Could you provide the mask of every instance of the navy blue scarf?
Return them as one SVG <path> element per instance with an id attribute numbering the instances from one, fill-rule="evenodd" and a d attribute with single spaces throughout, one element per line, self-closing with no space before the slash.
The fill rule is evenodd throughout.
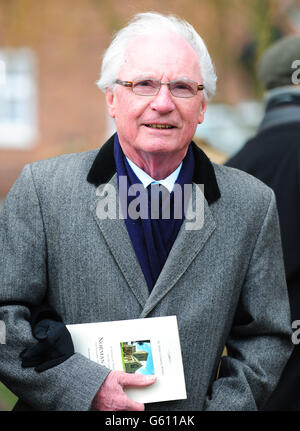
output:
<path id="1" fill-rule="evenodd" d="M 183 216 L 179 219 L 174 217 L 174 191 L 170 195 L 170 219 L 165 219 L 161 218 L 157 219 L 150 218 L 150 193 L 148 193 L 148 202 L 149 218 L 143 218 L 133 219 L 128 215 L 125 219 L 125 223 L 134 249 L 144 275 L 150 292 L 155 284 L 178 234 L 184 218 L 184 196 L 182 200 L 182 212 Z M 137 196 L 128 196 L 128 189 L 132 184 L 142 184 L 131 168 L 120 146 L 117 134 L 116 133 L 114 143 L 114 156 L 117 170 L 118 182 L 120 187 L 120 176 L 127 178 L 127 190 L 122 192 L 127 192 L 126 201 L 128 206 Z M 176 183 L 184 189 L 184 184 L 192 184 L 194 171 L 194 158 L 192 148 L 190 146 L 184 160 L 178 177 Z"/>

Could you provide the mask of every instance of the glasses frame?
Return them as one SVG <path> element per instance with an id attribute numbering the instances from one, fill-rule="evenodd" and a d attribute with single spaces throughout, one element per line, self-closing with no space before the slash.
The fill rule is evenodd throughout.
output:
<path id="1" fill-rule="evenodd" d="M 137 95 L 140 96 L 146 96 L 150 97 L 155 96 L 159 93 L 161 86 L 162 85 L 168 85 L 169 90 L 171 94 L 175 97 L 180 98 L 189 98 L 193 97 L 197 95 L 198 91 L 203 91 L 204 89 L 204 85 L 200 84 L 195 81 L 189 80 L 191 82 L 197 84 L 197 92 L 194 94 L 190 96 L 174 96 L 174 95 L 171 90 L 170 86 L 173 82 L 182 81 L 184 82 L 184 78 L 183 80 L 174 80 L 167 82 L 162 82 L 153 78 L 148 78 L 156 81 L 160 84 L 157 90 L 157 92 L 152 95 L 142 94 L 135 93 L 133 89 L 134 83 L 134 81 L 127 81 L 116 79 L 115 84 L 118 84 L 126 87 L 131 88 L 132 92 Z"/>

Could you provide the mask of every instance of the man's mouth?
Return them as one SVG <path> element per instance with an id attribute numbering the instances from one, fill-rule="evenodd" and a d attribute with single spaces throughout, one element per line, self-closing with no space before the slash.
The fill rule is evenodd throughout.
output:
<path id="1" fill-rule="evenodd" d="M 174 128 L 174 126 L 166 124 L 143 124 L 147 127 L 157 129 L 170 129 Z"/>

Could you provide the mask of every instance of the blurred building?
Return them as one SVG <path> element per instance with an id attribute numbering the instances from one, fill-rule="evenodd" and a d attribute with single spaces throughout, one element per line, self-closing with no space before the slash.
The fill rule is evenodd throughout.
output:
<path id="1" fill-rule="evenodd" d="M 237 133 L 231 137 L 235 127 L 241 126 L 240 119 L 234 121 L 232 110 L 226 108 L 225 103 L 234 104 L 245 99 L 254 98 L 255 93 L 248 81 L 248 77 L 237 63 L 237 58 L 248 38 L 252 20 L 247 11 L 253 12 L 248 0 L 236 7 L 236 0 L 226 1 L 188 0 L 183 2 L 148 0 L 133 0 L 123 3 L 116 0 L 45 0 L 41 3 L 34 0 L 0 0 L 0 202 L 4 197 L 26 163 L 70 152 L 86 151 L 101 146 L 112 129 L 106 113 L 104 96 L 95 85 L 99 75 L 102 53 L 109 43 L 112 33 L 125 24 L 128 19 L 137 12 L 155 10 L 164 13 L 174 13 L 190 21 L 205 39 L 217 68 L 219 78 L 217 98 L 213 101 L 218 106 L 208 110 L 208 122 L 200 128 L 198 137 L 219 150 L 225 135 L 221 130 L 227 117 L 226 141 L 231 141 L 235 150 L 245 135 Z M 227 153 L 228 145 L 220 150 Z M 216 123 L 218 131 L 213 130 Z"/>
<path id="2" fill-rule="evenodd" d="M 106 135 L 106 112 L 104 104 L 104 97 L 95 83 L 98 78 L 100 68 L 101 54 L 109 39 L 108 31 L 100 24 L 100 11 L 91 2 L 62 0 L 58 2 L 45 1 L 40 4 L 29 0 L 15 1 L 9 2 L 0 1 L 0 200 L 4 197 L 26 163 L 68 152 L 83 151 L 101 146 Z"/>
<path id="3" fill-rule="evenodd" d="M 253 74 L 256 58 L 262 46 L 269 42 L 272 34 L 282 34 L 299 30 L 300 0 L 267 0 L 263 2 L 256 0 L 188 0 L 184 2 L 169 0 L 130 0 L 123 2 L 116 0 L 45 0 L 41 3 L 34 0 L 0 0 L 0 202 L 4 197 L 26 163 L 70 152 L 86 151 L 101 146 L 113 128 L 107 117 L 103 95 L 95 84 L 99 74 L 102 53 L 108 45 L 112 34 L 126 23 L 135 13 L 152 10 L 164 13 L 173 13 L 191 22 L 203 37 L 213 57 L 219 79 L 217 96 L 209 106 L 205 122 L 197 130 L 196 137 L 210 147 L 213 159 L 221 150 L 221 159 L 237 151 L 249 136 L 259 120 L 260 106 L 254 102 L 258 94 Z"/>

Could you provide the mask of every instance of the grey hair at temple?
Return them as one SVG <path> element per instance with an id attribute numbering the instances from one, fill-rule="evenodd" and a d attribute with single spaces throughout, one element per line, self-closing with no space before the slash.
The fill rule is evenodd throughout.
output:
<path id="1" fill-rule="evenodd" d="M 135 15 L 128 25 L 116 33 L 110 45 L 105 52 L 103 58 L 100 78 L 97 83 L 98 87 L 104 92 L 113 86 L 123 62 L 125 50 L 131 40 L 142 35 L 149 35 L 158 34 L 166 32 L 173 32 L 182 37 L 188 42 L 198 55 L 204 87 L 204 96 L 207 101 L 215 94 L 217 79 L 214 66 L 204 41 L 196 31 L 191 24 L 172 15 L 164 15 L 154 12 L 147 12 Z"/>

